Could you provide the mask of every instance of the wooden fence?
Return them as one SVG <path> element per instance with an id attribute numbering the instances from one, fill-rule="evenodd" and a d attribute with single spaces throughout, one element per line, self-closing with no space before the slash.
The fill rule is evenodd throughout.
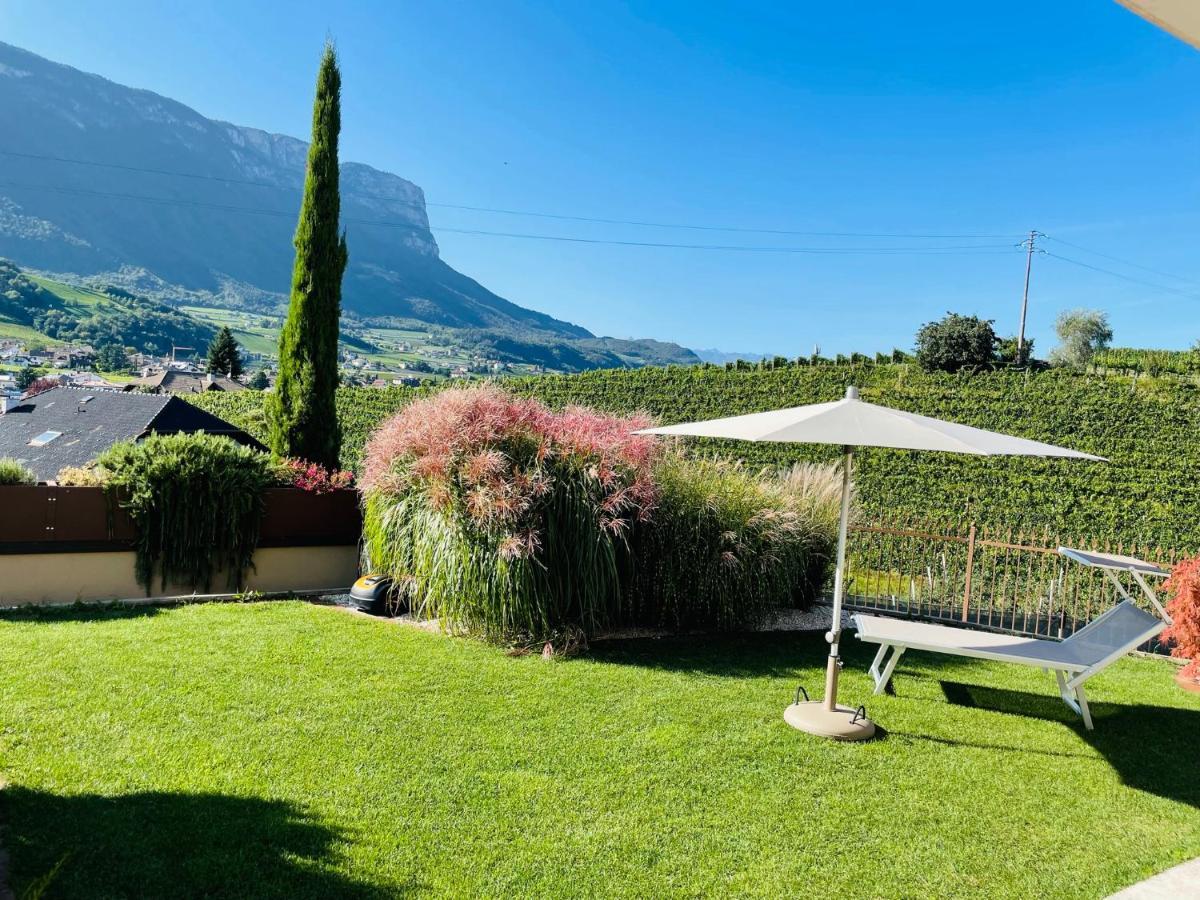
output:
<path id="1" fill-rule="evenodd" d="M 871 521 L 852 526 L 848 546 L 846 604 L 851 609 L 886 612 L 932 620 L 954 621 L 990 630 L 1063 639 L 1120 600 L 1115 589 L 1099 570 L 1074 563 L 1057 553 L 1060 545 L 1132 555 L 1170 567 L 1180 555 L 1174 550 L 1060 537 L 1047 531 L 1035 533 L 990 530 L 972 523 L 954 527 L 923 523 Z M 1134 584 L 1127 585 L 1134 597 L 1141 596 Z"/>

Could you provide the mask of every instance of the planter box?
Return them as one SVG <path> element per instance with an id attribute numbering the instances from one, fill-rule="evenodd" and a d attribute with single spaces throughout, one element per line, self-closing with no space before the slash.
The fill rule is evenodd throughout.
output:
<path id="1" fill-rule="evenodd" d="M 134 525 L 124 508 L 111 509 L 101 487 L 0 486 L 0 554 L 25 554 L 43 552 L 107 552 L 131 549 L 136 534 Z M 357 491 L 341 490 L 321 495 L 285 487 L 268 489 L 264 496 L 265 508 L 260 530 L 260 547 L 358 545 L 362 524 Z"/>
<path id="2" fill-rule="evenodd" d="M 135 536 L 134 525 L 124 509 L 110 510 L 102 488 L 40 486 L 0 486 L 0 553 L 23 552 L 50 552 L 68 546 L 80 551 L 122 549 L 130 547 Z"/>
<path id="3" fill-rule="evenodd" d="M 351 489 L 339 490 L 319 495 L 292 488 L 274 488 L 266 490 L 264 515 L 260 528 L 259 546 L 301 546 L 305 545 L 358 544 L 362 534 L 362 519 L 358 492 Z"/>
<path id="4" fill-rule="evenodd" d="M 125 510 L 110 508 L 102 488 L 42 486 L 0 486 L 0 606 L 136 599 L 147 598 L 134 576 L 134 524 Z M 349 489 L 318 495 L 292 488 L 273 488 L 266 491 L 258 546 L 245 588 L 265 592 L 348 590 L 357 575 L 361 522 L 358 492 Z M 186 596 L 203 591 L 202 586 L 172 584 L 161 590 L 155 581 L 154 597 Z M 216 575 L 211 586 L 216 593 L 226 591 L 224 576 Z"/>

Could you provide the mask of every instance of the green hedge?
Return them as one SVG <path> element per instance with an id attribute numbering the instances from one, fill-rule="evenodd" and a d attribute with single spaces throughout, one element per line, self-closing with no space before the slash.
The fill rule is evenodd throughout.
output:
<path id="1" fill-rule="evenodd" d="M 164 590 L 170 582 L 210 591 L 214 575 L 223 570 L 229 590 L 241 590 L 247 570 L 251 567 L 264 505 L 263 492 L 276 479 L 270 456 L 239 444 L 224 436 L 181 433 L 151 436 L 142 441 L 116 443 L 97 460 L 106 477 L 105 488 L 112 500 L 127 510 L 137 527 L 136 577 L 150 595 L 156 573 Z"/>
<path id="2" fill-rule="evenodd" d="M 647 411 L 667 423 L 751 412 L 841 398 L 848 383 L 857 384 L 865 400 L 981 427 L 1066 445 L 1110 458 L 1111 464 L 1030 459 L 985 459 L 944 454 L 870 450 L 859 454 L 859 489 L 864 508 L 903 517 L 953 522 L 974 520 L 995 527 L 1048 529 L 1073 538 L 1097 537 L 1181 549 L 1200 548 L 1200 454 L 1196 440 L 1200 423 L 1200 388 L 1182 381 L 1091 375 L 1067 371 L 977 373 L 972 375 L 926 374 L 909 364 L 848 366 L 816 365 L 744 370 L 706 367 L 595 371 L 574 375 L 516 379 L 505 383 L 515 392 L 538 397 L 553 407 L 580 403 L 610 412 Z M 343 463 L 356 467 L 366 435 L 381 419 L 417 394 L 414 389 L 343 389 L 337 397 L 345 435 Z M 833 448 L 772 444 L 693 443 L 698 450 L 716 449 L 758 465 L 784 466 L 798 461 L 831 460 L 837 453 Z M 195 402 L 261 435 L 261 393 L 234 394 L 208 394 Z"/>

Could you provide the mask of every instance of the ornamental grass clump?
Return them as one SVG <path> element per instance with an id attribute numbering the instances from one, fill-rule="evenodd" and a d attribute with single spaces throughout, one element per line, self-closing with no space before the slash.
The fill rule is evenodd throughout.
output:
<path id="1" fill-rule="evenodd" d="M 115 444 L 98 459 L 110 500 L 127 509 L 136 526 L 136 575 L 149 594 L 156 573 L 164 590 L 169 583 L 210 589 L 215 572 L 225 572 L 230 589 L 241 589 L 256 547 L 266 488 L 275 482 L 275 473 L 269 456 L 221 436 L 202 434 L 153 435 L 140 442 Z"/>
<path id="2" fill-rule="evenodd" d="M 629 561 L 628 536 L 635 523 L 648 519 L 658 496 L 650 473 L 658 453 L 655 440 L 630 434 L 649 423 L 641 417 L 615 418 L 576 408 L 555 414 L 536 401 L 517 398 L 491 386 L 449 390 L 413 403 L 385 423 L 367 443 L 362 484 L 365 499 L 364 538 L 372 569 L 411 580 L 413 609 L 419 614 L 441 618 L 446 625 L 496 639 L 539 640 L 573 628 L 593 633 L 619 620 Z"/>
<path id="3" fill-rule="evenodd" d="M 0 458 L 0 486 L 27 485 L 37 484 L 37 479 L 33 472 L 17 460 L 9 458 Z"/>
<path id="4" fill-rule="evenodd" d="M 840 477 L 835 467 L 808 465 L 781 476 L 766 472 L 753 473 L 737 463 L 716 459 L 690 459 L 671 454 L 663 458 L 654 471 L 660 498 L 651 523 L 636 530 L 634 573 L 627 613 L 629 623 L 676 629 L 699 628 L 729 629 L 758 624 L 773 608 L 805 608 L 816 598 L 828 571 L 832 555 L 840 495 Z"/>

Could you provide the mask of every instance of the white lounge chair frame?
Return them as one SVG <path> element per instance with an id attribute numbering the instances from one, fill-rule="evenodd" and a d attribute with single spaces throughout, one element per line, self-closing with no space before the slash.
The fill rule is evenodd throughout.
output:
<path id="1" fill-rule="evenodd" d="M 869 670 L 877 695 L 884 691 L 902 654 L 909 649 L 1028 665 L 1054 672 L 1063 702 L 1081 717 L 1088 731 L 1094 729 L 1084 683 L 1173 622 L 1145 578 L 1170 574 L 1161 567 L 1135 558 L 1059 547 L 1057 552 L 1080 564 L 1101 569 L 1124 600 L 1063 641 L 1017 637 L 979 630 L 858 614 L 854 616 L 858 639 L 881 645 Z M 1127 572 L 1138 585 L 1157 615 L 1153 616 L 1140 610 L 1116 573 Z M 1107 640 L 1116 629 L 1118 640 Z"/>

